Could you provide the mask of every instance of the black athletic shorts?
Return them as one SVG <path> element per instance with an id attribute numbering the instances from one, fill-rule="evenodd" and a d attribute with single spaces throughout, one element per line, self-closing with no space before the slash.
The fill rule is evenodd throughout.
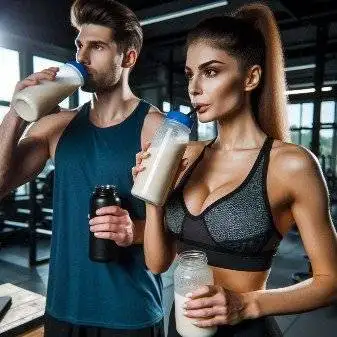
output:
<path id="1" fill-rule="evenodd" d="M 163 320 L 153 326 L 148 328 L 136 329 L 114 329 L 94 327 L 92 326 L 77 325 L 62 321 L 60 321 L 49 315 L 45 313 L 45 320 L 44 337 L 164 337 L 164 327 Z"/>

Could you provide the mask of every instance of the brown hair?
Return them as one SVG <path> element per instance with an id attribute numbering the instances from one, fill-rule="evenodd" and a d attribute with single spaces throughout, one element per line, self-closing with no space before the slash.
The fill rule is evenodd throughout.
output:
<path id="1" fill-rule="evenodd" d="M 131 48 L 135 48 L 139 55 L 143 41 L 143 32 L 137 17 L 133 11 L 124 5 L 114 0 L 75 0 L 71 8 L 71 22 L 74 27 L 78 29 L 84 24 L 95 24 L 111 28 L 114 34 L 114 39 L 118 46 L 120 51 L 124 52 Z"/>
<path id="2" fill-rule="evenodd" d="M 279 31 L 273 14 L 269 7 L 260 3 L 255 3 L 240 7 L 232 16 L 213 17 L 205 20 L 200 23 L 188 34 L 187 46 L 199 39 L 207 39 L 216 47 L 224 50 L 234 57 L 238 58 L 243 69 L 247 69 L 254 65 L 260 65 L 262 69 L 262 77 L 260 85 L 252 92 L 251 99 L 252 110 L 260 127 L 268 136 L 285 141 L 289 141 L 289 132 L 286 108 L 286 86 L 283 54 L 281 41 Z"/>

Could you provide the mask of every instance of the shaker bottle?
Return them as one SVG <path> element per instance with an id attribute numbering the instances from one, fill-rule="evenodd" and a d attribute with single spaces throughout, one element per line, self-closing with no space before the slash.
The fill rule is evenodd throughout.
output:
<path id="1" fill-rule="evenodd" d="M 214 285 L 213 273 L 207 262 L 207 257 L 204 252 L 196 250 L 189 250 L 179 254 L 177 262 L 179 262 L 174 272 L 174 288 L 175 310 L 176 330 L 183 337 L 209 337 L 214 335 L 217 331 L 217 327 L 211 327 L 203 328 L 197 327 L 192 323 L 196 320 L 187 317 L 182 313 L 184 312 L 183 305 L 188 299 L 185 295 L 196 290 L 204 285 Z"/>
<path id="2" fill-rule="evenodd" d="M 148 151 L 151 155 L 142 161 L 146 170 L 138 173 L 131 191 L 132 195 L 147 202 L 160 206 L 162 206 L 165 202 L 180 164 L 187 145 L 189 141 L 189 136 L 193 122 L 189 116 L 178 111 L 170 111 L 167 115 L 164 121 L 155 134 Z"/>
<path id="3" fill-rule="evenodd" d="M 30 122 L 36 120 L 52 111 L 61 101 L 75 92 L 79 87 L 83 85 L 88 75 L 88 74 L 85 68 L 82 64 L 75 61 L 70 61 L 61 66 L 53 81 L 41 80 L 39 84 L 27 87 L 15 94 L 13 98 L 12 105 L 19 116 L 25 120 Z"/>
<path id="4" fill-rule="evenodd" d="M 96 238 L 93 232 L 89 232 L 89 257 L 91 261 L 98 262 L 108 262 L 113 261 L 117 262 L 119 257 L 120 248 L 115 242 L 109 239 L 104 239 Z M 89 217 L 90 219 L 97 216 L 96 214 L 96 210 L 102 207 L 115 205 L 120 206 L 120 199 L 118 196 L 115 186 L 111 185 L 97 185 L 95 189 L 90 198 L 89 211 L 90 212 Z"/>

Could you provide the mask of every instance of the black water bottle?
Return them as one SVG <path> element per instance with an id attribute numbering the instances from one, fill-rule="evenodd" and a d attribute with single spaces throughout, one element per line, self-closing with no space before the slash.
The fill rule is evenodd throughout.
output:
<path id="1" fill-rule="evenodd" d="M 89 232 L 90 239 L 89 244 L 89 257 L 92 261 L 99 262 L 108 262 L 113 261 L 117 262 L 119 257 L 119 248 L 117 244 L 113 241 L 109 239 L 104 239 L 96 238 L 93 232 Z M 96 211 L 98 209 L 107 206 L 120 206 L 120 199 L 117 194 L 116 187 L 112 185 L 97 185 L 94 191 L 91 196 L 90 200 L 89 211 L 89 215 L 90 219 L 97 216 Z"/>

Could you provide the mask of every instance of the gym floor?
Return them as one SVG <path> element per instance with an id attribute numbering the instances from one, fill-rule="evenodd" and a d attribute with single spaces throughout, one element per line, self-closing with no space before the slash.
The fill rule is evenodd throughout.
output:
<path id="1" fill-rule="evenodd" d="M 32 268 L 28 268 L 28 249 L 27 244 L 13 244 L 7 245 L 0 250 L 0 284 L 8 282 L 29 290 L 45 295 L 46 293 L 48 277 L 48 263 Z M 278 316 L 276 318 L 285 337 L 330 337 L 337 336 L 337 304 L 328 307 L 315 310 L 314 311 L 302 314 Z M 307 270 L 307 262 L 304 256 L 305 252 L 298 234 L 292 230 L 284 239 L 274 260 L 268 284 L 268 288 L 274 288 L 281 287 L 293 284 L 292 278 L 292 274 L 298 272 Z M 164 304 L 166 313 L 169 313 L 173 298 L 172 269 L 163 274 L 164 292 Z M 38 247 L 38 256 L 43 257 L 49 254 L 49 240 L 45 239 L 40 239 Z M 332 213 L 335 225 L 337 225 L 337 205 L 332 208 Z"/>

